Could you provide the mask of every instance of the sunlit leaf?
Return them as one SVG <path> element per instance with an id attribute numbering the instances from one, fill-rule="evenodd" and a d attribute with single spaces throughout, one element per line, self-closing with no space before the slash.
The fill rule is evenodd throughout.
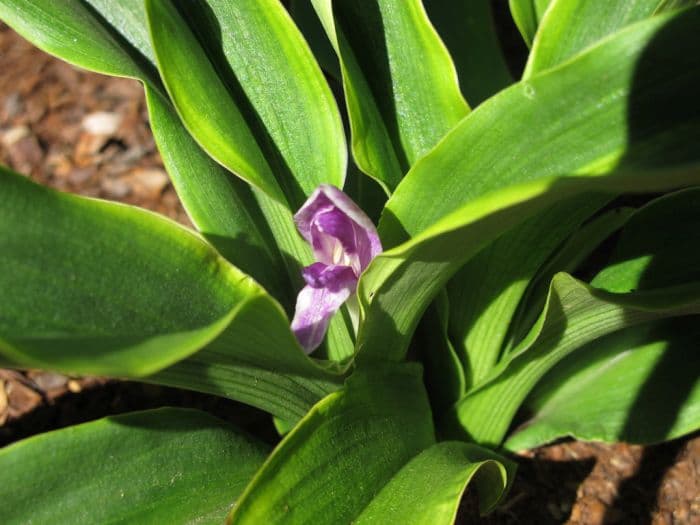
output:
<path id="1" fill-rule="evenodd" d="M 168 367 L 208 345 L 206 353 L 192 357 L 201 367 L 180 386 L 192 388 L 214 376 L 227 373 L 230 366 L 238 367 L 238 384 L 224 393 L 230 397 L 247 401 L 290 420 L 304 414 L 304 408 L 285 411 L 277 407 L 310 406 L 328 391 L 313 386 L 317 381 L 326 384 L 337 380 L 337 368 L 332 374 L 304 355 L 292 333 L 285 312 L 256 282 L 229 264 L 196 235 L 173 222 L 138 208 L 59 193 L 42 187 L 4 169 L 0 171 L 0 289 L 4 290 L 0 311 L 0 352 L 17 366 L 42 368 L 67 372 L 132 377 L 142 377 Z M 258 397 L 252 396 L 258 383 L 268 384 Z M 193 365 L 181 363 L 175 369 Z"/>
<path id="2" fill-rule="evenodd" d="M 448 53 L 428 19 L 420 0 L 355 0 L 340 2 L 328 0 L 311 0 L 339 57 L 351 129 L 353 155 L 360 169 L 378 181 L 390 193 L 411 165 L 438 142 L 469 110 L 460 92 L 455 69 Z"/>
<path id="3" fill-rule="evenodd" d="M 379 256 L 366 271 L 359 288 L 364 320 L 358 339 L 358 347 L 369 359 L 401 359 L 420 315 L 453 272 L 488 243 L 531 216 L 568 197 L 591 192 L 644 192 L 673 188 L 698 181 L 700 161 L 696 138 L 700 133 L 700 102 L 695 92 L 700 79 L 700 53 L 687 52 L 700 46 L 694 35 L 700 22 L 699 8 L 672 15 L 655 17 L 625 30 L 568 63 L 505 90 L 472 112 L 432 152 L 418 162 L 390 199 L 379 226 L 383 241 L 389 249 L 412 235 L 413 239 Z M 658 117 L 659 104 L 665 108 L 664 119 Z M 528 131 L 536 122 L 538 133 Z"/>

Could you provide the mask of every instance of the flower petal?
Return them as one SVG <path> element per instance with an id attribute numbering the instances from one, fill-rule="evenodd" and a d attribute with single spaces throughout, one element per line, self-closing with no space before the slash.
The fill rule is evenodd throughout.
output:
<path id="1" fill-rule="evenodd" d="M 328 288 L 334 292 L 345 287 L 350 283 L 357 280 L 352 268 L 348 266 L 334 265 L 328 265 L 318 262 L 303 268 L 302 275 L 306 283 L 313 288 Z"/>
<path id="2" fill-rule="evenodd" d="M 305 268 L 303 274 L 308 285 L 302 289 L 297 298 L 295 314 L 291 327 L 297 339 L 303 348 L 309 353 L 316 349 L 321 343 L 327 330 L 330 319 L 333 315 L 355 290 L 357 283 L 357 278 L 351 268 L 344 266 L 328 266 L 321 263 L 315 263 Z"/>
<path id="3" fill-rule="evenodd" d="M 364 270 L 372 259 L 383 250 L 375 226 L 367 215 L 346 195 L 340 190 L 330 185 L 320 185 L 295 215 L 295 221 L 301 234 L 314 248 L 315 255 L 321 262 L 353 265 L 358 275 Z M 339 259 L 336 254 L 337 244 L 325 236 L 335 237 L 346 253 L 344 259 Z M 354 265 L 350 259 L 354 255 L 359 259 Z"/>

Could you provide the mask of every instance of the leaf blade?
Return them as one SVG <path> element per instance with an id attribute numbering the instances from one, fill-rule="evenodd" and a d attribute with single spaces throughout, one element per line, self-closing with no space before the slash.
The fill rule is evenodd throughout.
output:
<path id="1" fill-rule="evenodd" d="M 3 523 L 23 523 L 28 519 L 58 523 L 123 521 L 188 523 L 194 520 L 205 523 L 219 523 L 264 459 L 269 448 L 219 420 L 202 412 L 169 408 L 115 416 L 33 437 L 0 450 L 0 493 L 5 504 L 0 511 Z"/>

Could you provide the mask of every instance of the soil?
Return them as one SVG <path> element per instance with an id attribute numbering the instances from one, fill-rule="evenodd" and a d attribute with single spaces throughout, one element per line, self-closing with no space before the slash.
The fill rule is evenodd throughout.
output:
<path id="1" fill-rule="evenodd" d="M 41 183 L 65 191 L 130 203 L 162 213 L 185 224 L 189 223 L 164 170 L 149 128 L 142 89 L 137 82 L 83 72 L 37 50 L 5 26 L 0 25 L 0 152 L 0 162 Z M 566 441 L 518 455 L 519 471 L 512 490 L 501 507 L 485 519 L 476 518 L 476 500 L 468 494 L 460 512 L 460 523 L 514 524 L 518 523 L 623 524 L 700 524 L 700 433 L 665 444 L 645 447 L 626 444 L 607 444 Z M 92 378 L 75 378 L 49 372 L 0 370 L 0 447 L 33 434 L 121 412 L 167 405 L 196 407 L 250 429 L 271 442 L 276 438 L 268 416 L 233 401 L 157 386 Z"/>

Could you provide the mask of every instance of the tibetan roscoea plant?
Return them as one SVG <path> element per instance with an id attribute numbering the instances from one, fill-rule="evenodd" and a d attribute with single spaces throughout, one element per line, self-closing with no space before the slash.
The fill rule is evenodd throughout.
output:
<path id="1" fill-rule="evenodd" d="M 693 0 L 509 0 L 512 17 L 530 49 L 524 71 L 504 59 L 486 0 L 2 0 L 0 19 L 36 46 L 81 68 L 142 82 L 153 133 L 169 175 L 196 231 L 130 206 L 59 193 L 3 168 L 0 172 L 0 365 L 142 380 L 232 398 L 268 412 L 286 432 L 275 447 L 203 412 L 167 408 L 112 417 L 32 437 L 0 450 L 0 523 L 106 523 L 453 523 L 464 490 L 476 490 L 484 514 L 502 502 L 516 472 L 508 454 L 564 437 L 653 444 L 700 428 L 700 328 L 700 9 Z"/>

